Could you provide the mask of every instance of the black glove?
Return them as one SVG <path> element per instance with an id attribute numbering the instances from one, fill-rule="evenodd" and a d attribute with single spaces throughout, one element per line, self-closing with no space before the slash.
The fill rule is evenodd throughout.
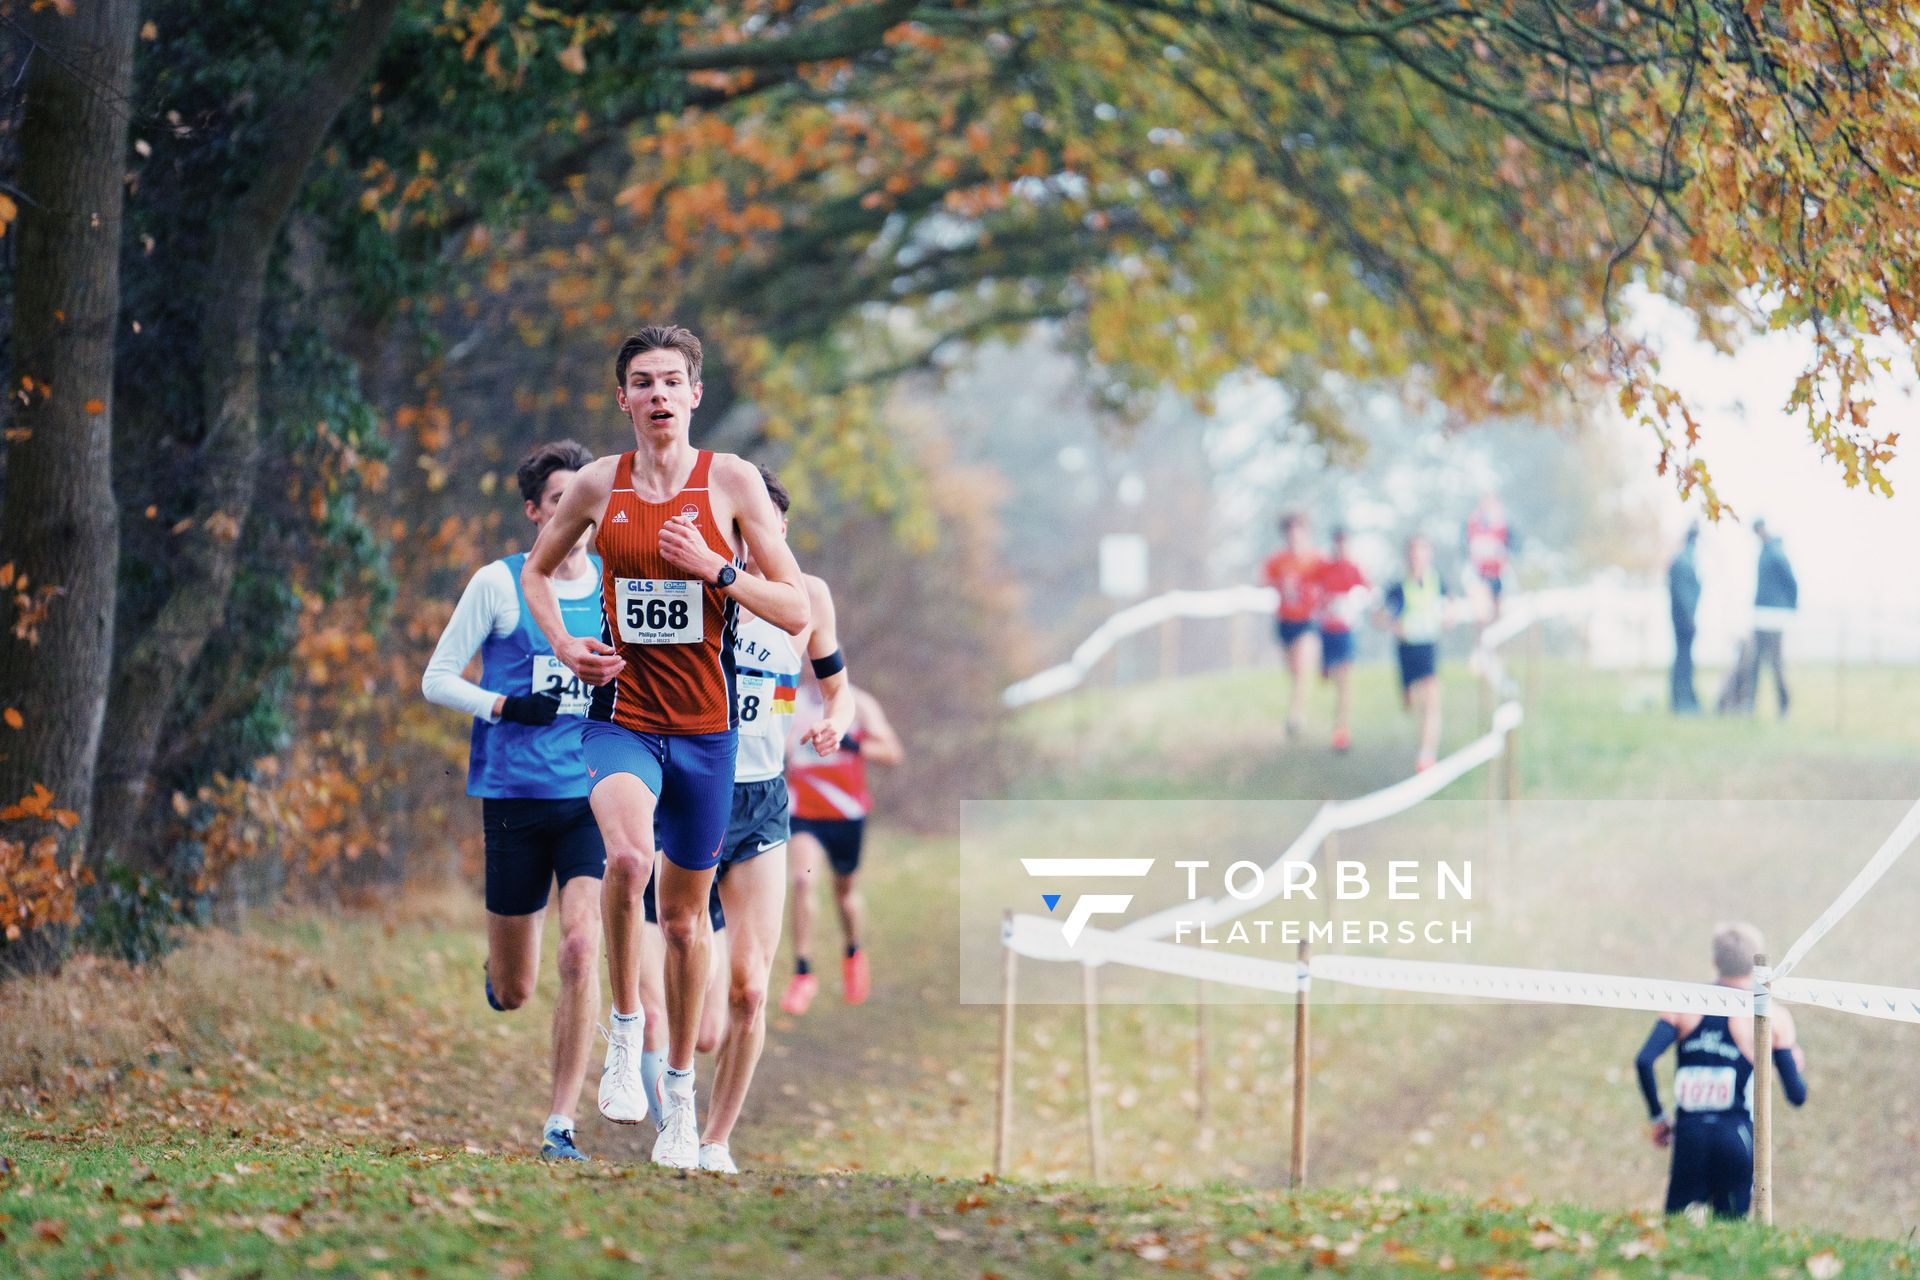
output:
<path id="1" fill-rule="evenodd" d="M 521 694 L 505 697 L 500 715 L 501 720 L 535 726 L 551 725 L 559 713 L 560 699 L 546 694 Z"/>

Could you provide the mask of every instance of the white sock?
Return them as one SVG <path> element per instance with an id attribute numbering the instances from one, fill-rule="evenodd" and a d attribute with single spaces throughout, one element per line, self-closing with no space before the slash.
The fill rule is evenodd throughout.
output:
<path id="1" fill-rule="evenodd" d="M 645 1025 L 644 1010 L 629 1014 L 620 1013 L 616 1008 L 611 1013 L 612 1029 L 637 1034 L 643 1030 Z"/>
<path id="2" fill-rule="evenodd" d="M 660 1120 L 659 1111 L 658 1083 L 666 1068 L 666 1054 L 664 1050 L 643 1051 L 641 1058 L 641 1070 L 646 1101 L 656 1123 Z"/>
<path id="3" fill-rule="evenodd" d="M 692 1097 L 694 1090 L 694 1072 L 692 1068 L 682 1071 L 668 1067 L 665 1073 L 665 1085 L 667 1090 L 687 1098 Z"/>
<path id="4" fill-rule="evenodd" d="M 572 1118 L 555 1112 L 547 1118 L 543 1133 L 559 1130 L 571 1133 L 575 1128 Z"/>

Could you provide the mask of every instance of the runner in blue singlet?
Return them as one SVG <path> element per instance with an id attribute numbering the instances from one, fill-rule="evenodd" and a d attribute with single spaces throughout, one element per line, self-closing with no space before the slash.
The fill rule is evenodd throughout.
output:
<path id="1" fill-rule="evenodd" d="M 486 853 L 485 896 L 488 919 L 487 1000 L 497 1011 L 518 1008 L 530 998 L 538 975 L 541 937 L 550 886 L 557 879 L 560 890 L 560 998 L 555 1009 L 552 1104 L 540 1150 L 548 1158 L 583 1159 L 573 1141 L 573 1114 L 584 1079 L 598 1005 L 600 895 L 606 852 L 589 804 L 580 730 L 588 691 L 557 658 L 526 606 L 519 584 L 524 552 L 485 565 L 470 581 L 432 656 L 421 685 L 427 699 L 472 717 L 468 794 L 481 798 Z M 526 513 L 538 530 L 549 521 L 568 482 L 593 456 L 575 441 L 539 445 L 521 462 L 517 475 Z M 563 621 L 573 636 L 598 636 L 602 629 L 600 566 L 580 543 L 562 564 L 557 585 Z M 462 676 L 477 651 L 483 660 L 478 684 Z"/>

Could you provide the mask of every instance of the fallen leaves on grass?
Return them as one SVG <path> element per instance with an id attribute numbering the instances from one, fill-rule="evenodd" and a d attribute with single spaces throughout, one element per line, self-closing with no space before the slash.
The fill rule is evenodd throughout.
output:
<path id="1" fill-rule="evenodd" d="M 1634 1240 L 1619 1245 L 1618 1253 L 1622 1258 L 1630 1261 L 1641 1258 L 1649 1258 L 1657 1256 L 1664 1244 L 1664 1240 L 1653 1235 L 1644 1235 Z"/>
<path id="2" fill-rule="evenodd" d="M 1805 1262 L 1806 1268 L 1812 1280 L 1831 1280 L 1842 1272 L 1844 1265 L 1839 1257 L 1831 1250 L 1823 1250 L 1808 1257 Z"/>

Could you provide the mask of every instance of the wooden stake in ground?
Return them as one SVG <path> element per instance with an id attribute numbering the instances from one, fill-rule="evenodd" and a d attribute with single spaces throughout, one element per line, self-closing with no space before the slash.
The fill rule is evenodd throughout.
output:
<path id="1" fill-rule="evenodd" d="M 1007 909 L 1003 914 L 1003 1005 L 999 1045 L 998 1095 L 992 1170 L 996 1179 L 1005 1175 L 1013 1108 L 1013 1055 L 1015 1004 L 1016 953 L 1008 943 L 1011 929 L 1012 911 Z"/>
<path id="2" fill-rule="evenodd" d="M 1296 996 L 1292 1112 L 1292 1146 L 1290 1160 L 1289 1185 L 1296 1189 L 1304 1186 L 1307 1174 L 1308 1072 L 1310 1062 L 1308 1013 L 1310 986 L 1308 970 L 1310 959 L 1310 944 L 1303 940 L 1299 945 L 1299 961 L 1300 981 Z"/>
<path id="3" fill-rule="evenodd" d="M 1208 1083 L 1209 1068 L 1208 1057 L 1208 1017 L 1207 984 L 1203 979 L 1196 982 L 1196 1031 L 1195 1054 L 1196 1092 L 1196 1118 L 1199 1135 L 1199 1145 L 1203 1150 L 1211 1147 L 1210 1101 Z"/>
<path id="4" fill-rule="evenodd" d="M 1752 1208 L 1755 1219 L 1769 1227 L 1773 1222 L 1772 1116 L 1772 1053 L 1770 1002 L 1771 973 L 1767 955 L 1758 953 L 1754 959 L 1753 1115 L 1754 1129 Z"/>
<path id="5" fill-rule="evenodd" d="M 1337 862 L 1340 832 L 1336 830 L 1328 832 L 1314 856 L 1318 861 L 1322 882 L 1326 883 L 1327 875 Z M 1324 918 L 1329 924 L 1334 920 L 1336 897 L 1330 889 L 1323 889 L 1320 897 L 1324 911 Z"/>
<path id="6" fill-rule="evenodd" d="M 1503 746 L 1505 816 L 1510 825 L 1515 801 L 1520 787 L 1519 759 L 1520 729 L 1524 724 L 1524 719 L 1521 725 L 1513 728 L 1506 734 Z"/>
<path id="7" fill-rule="evenodd" d="M 1490 866 L 1497 862 L 1501 849 L 1501 812 L 1500 807 L 1501 761 L 1497 759 L 1486 764 L 1486 831 L 1488 862 Z M 1501 747 L 1504 754 L 1505 743 Z"/>
<path id="8" fill-rule="evenodd" d="M 1096 1183 L 1102 1180 L 1104 1166 L 1103 1147 L 1096 1090 L 1098 1063 L 1098 1045 L 1097 994 L 1094 965 L 1083 965 L 1083 997 L 1086 1103 L 1091 1179 Z"/>

